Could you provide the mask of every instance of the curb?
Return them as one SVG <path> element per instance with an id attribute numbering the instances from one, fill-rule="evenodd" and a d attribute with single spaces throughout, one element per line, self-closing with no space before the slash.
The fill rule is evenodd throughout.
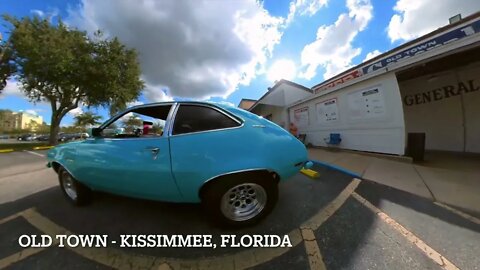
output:
<path id="1" fill-rule="evenodd" d="M 34 147 L 33 150 L 44 150 L 53 148 L 55 146 L 37 146 L 39 147 Z"/>
<path id="2" fill-rule="evenodd" d="M 30 149 L 22 149 L 18 150 L 12 149 L 0 149 L 0 153 L 9 153 L 17 151 L 21 151 L 28 150 Z M 55 146 L 39 146 L 31 148 L 31 150 L 47 150 L 52 148 Z"/>
<path id="3" fill-rule="evenodd" d="M 413 158 L 406 156 L 401 156 L 390 154 L 386 154 L 356 150 L 329 147 L 319 146 L 313 146 L 310 148 L 315 149 L 320 149 L 325 151 L 334 152 L 342 152 L 373 157 L 379 158 L 396 161 L 406 163 L 413 163 Z"/>
<path id="4" fill-rule="evenodd" d="M 332 164 L 320 161 L 314 160 L 309 160 L 312 161 L 314 163 L 324 167 L 338 171 L 339 171 L 353 177 L 354 178 L 363 179 L 362 176 L 356 173 L 343 168 Z"/>
<path id="5" fill-rule="evenodd" d="M 309 169 L 301 169 L 300 172 L 305 175 L 313 179 L 318 178 L 320 174 L 317 172 L 313 170 Z"/>

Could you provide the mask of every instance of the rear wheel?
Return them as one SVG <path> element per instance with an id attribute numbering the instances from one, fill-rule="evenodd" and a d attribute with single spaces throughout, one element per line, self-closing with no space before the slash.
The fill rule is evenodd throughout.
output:
<path id="1" fill-rule="evenodd" d="M 219 179 L 207 187 L 202 197 L 202 202 L 206 210 L 214 220 L 222 224 L 236 227 L 253 225 L 257 223 L 271 212 L 278 199 L 278 187 L 276 181 L 268 177 L 268 174 L 262 175 L 247 174 L 227 178 Z"/>
<path id="2" fill-rule="evenodd" d="M 58 175 L 61 189 L 63 193 L 69 202 L 76 206 L 80 206 L 85 205 L 90 203 L 92 199 L 92 190 L 86 186 L 74 179 L 74 177 L 66 170 L 61 166 L 58 171 Z"/>

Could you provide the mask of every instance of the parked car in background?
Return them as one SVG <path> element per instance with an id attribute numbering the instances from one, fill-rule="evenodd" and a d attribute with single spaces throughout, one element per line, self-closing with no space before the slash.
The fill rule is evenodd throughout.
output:
<path id="1" fill-rule="evenodd" d="M 36 139 L 36 135 L 34 134 L 24 134 L 17 137 L 18 142 L 19 141 L 32 141 Z"/>
<path id="2" fill-rule="evenodd" d="M 62 133 L 64 134 L 59 134 L 58 136 L 58 140 L 59 142 L 63 142 L 72 141 L 76 139 L 76 138 L 75 134 L 67 133 Z"/>
<path id="3" fill-rule="evenodd" d="M 50 137 L 50 135 L 48 134 L 43 134 L 45 135 L 41 135 L 37 136 L 36 140 L 39 141 L 48 141 Z"/>
<path id="4" fill-rule="evenodd" d="M 92 191 L 103 191 L 131 197 L 174 202 L 201 202 L 210 216 L 221 223 L 236 226 L 251 225 L 265 217 L 273 208 L 277 201 L 279 183 L 288 179 L 297 173 L 303 167 L 310 167 L 312 162 L 307 162 L 307 152 L 305 146 L 287 131 L 272 122 L 246 111 L 226 105 L 201 102 L 167 102 L 136 106 L 118 114 L 97 128 L 91 129 L 91 138 L 81 141 L 58 145 L 47 153 L 48 165 L 56 171 L 59 177 L 60 186 L 67 200 L 76 205 L 86 205 L 92 198 Z M 165 122 L 164 133 L 150 133 L 147 129 L 140 133 L 136 132 L 137 126 L 147 122 L 156 123 Z M 126 114 L 136 121 L 124 121 Z M 113 130 L 119 132 L 107 132 Z"/>
<path id="5" fill-rule="evenodd" d="M 58 136 L 58 140 L 59 142 L 63 142 L 72 141 L 80 139 L 85 139 L 89 137 L 89 134 L 87 133 L 60 133 Z"/>

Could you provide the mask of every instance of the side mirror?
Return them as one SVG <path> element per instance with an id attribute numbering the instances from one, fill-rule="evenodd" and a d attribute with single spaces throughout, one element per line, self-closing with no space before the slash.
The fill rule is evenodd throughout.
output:
<path id="1" fill-rule="evenodd" d="M 103 131 L 99 128 L 90 128 L 89 130 L 88 128 L 88 133 L 90 137 L 100 137 L 101 135 L 101 131 Z"/>

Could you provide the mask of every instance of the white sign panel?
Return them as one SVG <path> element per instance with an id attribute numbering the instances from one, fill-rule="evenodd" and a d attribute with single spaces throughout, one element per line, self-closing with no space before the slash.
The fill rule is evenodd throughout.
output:
<path id="1" fill-rule="evenodd" d="M 385 104 L 382 89 L 378 87 L 360 91 L 348 94 L 348 101 L 350 118 L 355 119 L 360 119 L 381 118 L 385 116 Z"/>
<path id="2" fill-rule="evenodd" d="M 308 126 L 308 107 L 304 107 L 299 109 L 294 110 L 293 119 L 293 124 L 294 122 L 297 127 L 304 127 Z"/>
<path id="3" fill-rule="evenodd" d="M 338 120 L 338 109 L 337 100 L 335 97 L 334 99 L 330 99 L 316 104 L 316 106 L 317 118 L 320 123 L 327 123 Z"/>

